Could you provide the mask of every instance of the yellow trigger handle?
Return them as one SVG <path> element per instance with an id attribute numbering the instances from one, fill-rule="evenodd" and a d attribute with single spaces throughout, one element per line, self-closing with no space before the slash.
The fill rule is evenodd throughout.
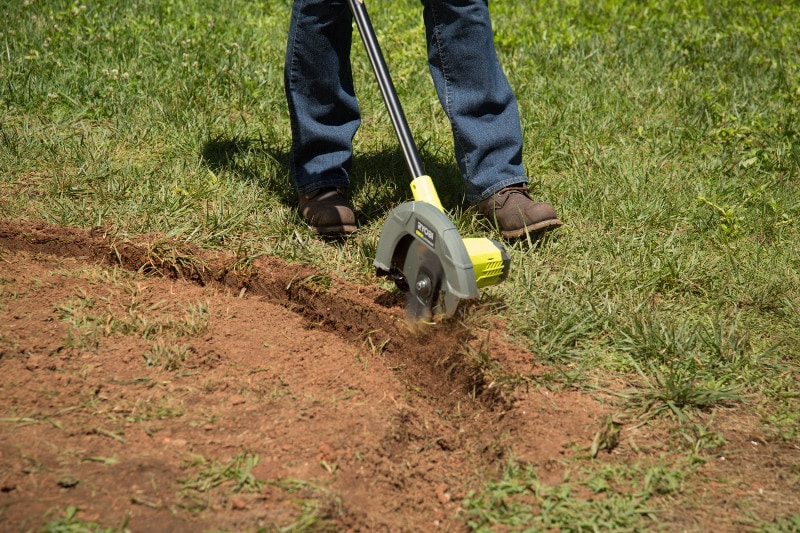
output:
<path id="1" fill-rule="evenodd" d="M 434 206 L 441 211 L 445 212 L 434 186 L 432 179 L 428 175 L 423 175 L 415 178 L 411 183 L 411 188 L 413 196 L 416 201 L 424 201 Z"/>

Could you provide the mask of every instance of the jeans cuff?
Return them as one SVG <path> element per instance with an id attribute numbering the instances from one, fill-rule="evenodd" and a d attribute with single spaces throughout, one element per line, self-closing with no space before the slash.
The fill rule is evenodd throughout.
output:
<path id="1" fill-rule="evenodd" d="M 314 181 L 306 181 L 302 186 L 296 183 L 298 194 L 305 195 L 321 188 L 336 187 L 342 187 L 346 188 L 349 187 L 349 180 L 345 178 L 338 177 L 334 178 L 315 179 Z"/>
<path id="2" fill-rule="evenodd" d="M 527 185 L 529 179 L 525 176 L 521 176 L 517 177 L 512 177 L 498 182 L 494 184 L 478 196 L 468 196 L 467 201 L 471 204 L 475 204 L 490 197 L 503 189 L 512 185 L 523 183 Z"/>

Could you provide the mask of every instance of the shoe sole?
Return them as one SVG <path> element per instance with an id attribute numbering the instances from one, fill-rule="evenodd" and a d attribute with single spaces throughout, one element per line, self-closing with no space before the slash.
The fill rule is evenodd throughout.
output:
<path id="1" fill-rule="evenodd" d="M 564 224 L 560 219 L 556 218 L 540 222 L 533 225 L 514 230 L 501 230 L 500 232 L 503 237 L 507 239 L 516 239 L 528 234 L 532 236 L 541 234 L 547 231 L 560 227 Z"/>
<path id="2" fill-rule="evenodd" d="M 335 235 L 343 235 L 355 233 L 357 230 L 357 226 L 353 225 L 336 225 L 334 226 L 314 227 L 312 225 L 311 230 L 320 235 L 330 236 Z"/>

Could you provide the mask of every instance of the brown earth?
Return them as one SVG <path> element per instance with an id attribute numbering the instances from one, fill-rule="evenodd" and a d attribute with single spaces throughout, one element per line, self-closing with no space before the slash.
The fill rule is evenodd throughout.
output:
<path id="1" fill-rule="evenodd" d="M 538 386 L 536 355 L 505 340 L 504 328 L 486 309 L 468 308 L 461 320 L 413 333 L 404 323 L 401 298 L 380 288 L 348 284 L 304 266 L 264 257 L 251 264 L 234 257 L 188 249 L 152 236 L 119 243 L 104 234 L 37 223 L 0 221 L 0 530 L 33 531 L 77 508 L 79 520 L 138 531 L 251 530 L 282 527 L 368 531 L 466 530 L 461 501 L 512 458 L 533 466 L 546 484 L 561 483 L 572 457 L 585 453 L 612 408 L 584 393 Z M 727 435 L 729 458 L 702 467 L 710 487 L 689 516 L 667 506 L 663 517 L 680 529 L 739 529 L 740 499 L 769 518 L 798 508 L 797 481 L 782 475 L 799 464 L 793 447 L 756 436 L 758 422 L 731 413 L 718 418 L 733 428 Z M 631 460 L 660 454 L 658 432 L 633 427 L 607 461 Z"/>

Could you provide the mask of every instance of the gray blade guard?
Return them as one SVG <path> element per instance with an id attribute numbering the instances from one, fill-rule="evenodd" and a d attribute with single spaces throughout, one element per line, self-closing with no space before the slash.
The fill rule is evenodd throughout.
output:
<path id="1" fill-rule="evenodd" d="M 379 275 L 394 276 L 397 283 L 397 275 L 401 274 L 406 281 L 415 279 L 416 273 L 401 272 L 406 253 L 414 240 L 422 242 L 436 254 L 441 263 L 444 275 L 441 295 L 433 311 L 450 316 L 454 313 L 459 301 L 463 299 L 476 299 L 479 295 L 472 263 L 462 239 L 452 221 L 441 211 L 431 204 L 423 201 L 406 202 L 393 209 L 383 227 L 378 243 L 374 265 Z"/>

